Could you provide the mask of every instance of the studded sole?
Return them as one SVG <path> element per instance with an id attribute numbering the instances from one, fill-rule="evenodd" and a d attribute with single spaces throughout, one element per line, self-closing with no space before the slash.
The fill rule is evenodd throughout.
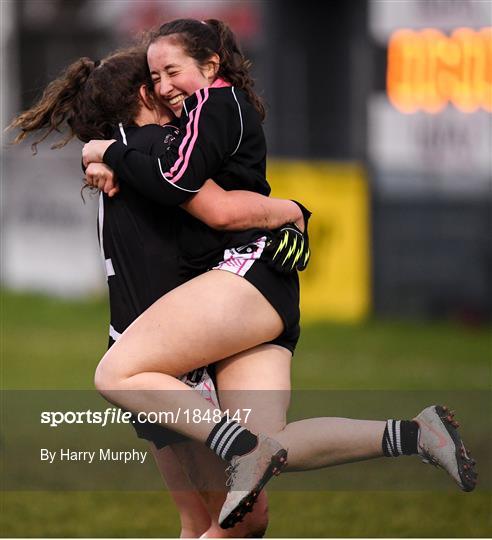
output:
<path id="1" fill-rule="evenodd" d="M 238 523 L 243 520 L 246 513 L 251 512 L 257 499 L 259 494 L 268 481 L 275 475 L 278 476 L 287 464 L 287 451 L 283 448 L 273 456 L 268 467 L 260 480 L 250 492 L 250 493 L 241 500 L 235 510 L 228 515 L 220 524 L 221 528 L 226 529 L 234 527 Z"/>
<path id="2" fill-rule="evenodd" d="M 440 405 L 436 405 L 435 410 L 444 426 L 452 439 L 455 446 L 455 455 L 457 463 L 458 473 L 460 477 L 463 491 L 469 492 L 475 489 L 478 475 L 475 469 L 475 461 L 469 457 L 469 453 L 467 451 L 455 425 L 453 425 L 453 420 L 454 414 L 449 412 L 447 407 Z"/>

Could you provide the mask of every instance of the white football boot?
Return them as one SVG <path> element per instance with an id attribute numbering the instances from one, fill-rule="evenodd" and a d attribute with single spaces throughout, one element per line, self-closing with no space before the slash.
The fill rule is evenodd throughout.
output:
<path id="1" fill-rule="evenodd" d="M 251 511 L 260 492 L 268 481 L 275 475 L 279 475 L 282 470 L 287 464 L 287 452 L 277 441 L 261 434 L 258 437 L 258 445 L 246 455 L 233 457 L 227 471 L 229 475 L 227 483 L 229 490 L 219 516 L 219 524 L 224 529 L 231 528 L 243 519 L 246 513 Z"/>
<path id="2" fill-rule="evenodd" d="M 434 405 L 424 409 L 414 420 L 419 424 L 418 447 L 418 453 L 422 458 L 423 462 L 442 468 L 449 474 L 463 491 L 471 491 L 475 488 L 478 476 L 474 468 L 475 462 L 470 456 L 466 449 L 457 429 L 459 425 L 454 418 L 454 412 L 449 410 L 446 406 Z"/>

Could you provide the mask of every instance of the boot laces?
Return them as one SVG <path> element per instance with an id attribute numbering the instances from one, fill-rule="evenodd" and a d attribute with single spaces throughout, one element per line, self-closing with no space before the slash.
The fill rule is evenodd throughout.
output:
<path id="1" fill-rule="evenodd" d="M 435 458 L 429 453 L 423 450 L 421 456 L 422 461 L 427 464 L 433 465 L 434 466 L 439 468 L 440 464 L 436 458 Z"/>
<path id="2" fill-rule="evenodd" d="M 235 481 L 237 477 L 238 471 L 238 461 L 234 461 L 226 468 L 226 472 L 228 475 L 226 482 L 226 487 L 231 487 Z"/>

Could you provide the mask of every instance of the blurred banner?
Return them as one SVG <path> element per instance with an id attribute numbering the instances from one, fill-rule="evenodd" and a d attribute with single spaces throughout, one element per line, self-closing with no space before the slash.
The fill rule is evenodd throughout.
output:
<path id="1" fill-rule="evenodd" d="M 380 174 L 375 176 L 378 188 L 389 195 L 402 195 L 479 196 L 487 193 L 491 186 L 491 160 L 492 136 L 491 125 L 492 99 L 492 27 L 487 27 L 492 21 L 492 3 L 475 1 L 463 2 L 448 1 L 432 2 L 401 1 L 397 3 L 376 1 L 371 4 L 370 24 L 372 36 L 386 50 L 385 92 L 375 92 L 368 103 L 369 123 L 368 142 L 369 158 Z"/>
<path id="2" fill-rule="evenodd" d="M 416 112 L 412 114 L 403 114 L 391 104 L 386 96 L 375 95 L 369 103 L 369 156 L 380 174 L 375 178 L 378 188 L 385 194 L 395 196 L 423 196 L 431 194 L 448 197 L 475 197 L 487 194 L 491 187 L 490 168 L 490 150 L 492 146 L 491 115 L 487 111 L 481 110 L 468 114 L 462 112 L 451 106 L 436 114 L 429 114 L 425 112 Z"/>
<path id="3" fill-rule="evenodd" d="M 393 32 L 401 28 L 423 29 L 432 27 L 448 31 L 465 26 L 480 27 L 486 25 L 492 16 L 490 9 L 491 5 L 488 0 L 400 0 L 396 1 L 380 0 L 371 0 L 369 18 L 370 32 L 381 44 L 385 44 Z"/>
<path id="4" fill-rule="evenodd" d="M 104 270 L 98 247 L 97 228 L 97 197 L 85 189 L 83 201 L 81 194 L 83 173 L 80 164 L 81 143 L 75 142 L 62 150 L 50 150 L 50 144 L 60 139 L 51 137 L 47 143 L 39 146 L 37 155 L 33 155 L 28 144 L 8 149 L 3 163 L 2 210 L 2 284 L 13 289 L 38 291 L 65 296 L 75 296 L 104 291 Z"/>
<path id="5" fill-rule="evenodd" d="M 301 310 L 303 322 L 318 319 L 330 319 L 342 321 L 358 321 L 368 314 L 370 306 L 369 213 L 368 187 L 363 167 L 347 163 L 270 160 L 267 173 L 272 186 L 272 196 L 302 201 L 313 213 L 309 226 L 312 255 L 308 269 L 300 275 L 302 287 L 301 292 Z"/>
<path id="6" fill-rule="evenodd" d="M 377 313 L 432 317 L 451 317 L 478 324 L 492 316 L 492 252 L 490 247 L 492 188 L 492 17 L 492 2 L 471 0 L 389 1 L 373 0 L 370 4 L 368 27 L 374 53 L 374 85 L 367 101 L 367 152 L 373 194 L 374 304 Z"/>

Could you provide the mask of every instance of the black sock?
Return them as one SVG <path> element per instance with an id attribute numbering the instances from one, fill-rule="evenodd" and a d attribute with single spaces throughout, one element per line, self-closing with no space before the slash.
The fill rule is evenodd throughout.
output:
<path id="1" fill-rule="evenodd" d="M 391 420 L 387 420 L 382 442 L 383 454 L 387 457 L 397 457 L 401 455 L 410 455 L 418 453 L 417 447 L 419 427 L 416 421 L 398 421 L 389 419 Z"/>
<path id="2" fill-rule="evenodd" d="M 224 460 L 230 461 L 233 456 L 240 456 L 248 453 L 256 447 L 258 440 L 257 436 L 252 433 L 238 423 L 232 420 L 228 420 L 225 415 L 220 422 L 214 426 L 205 444 Z"/>

